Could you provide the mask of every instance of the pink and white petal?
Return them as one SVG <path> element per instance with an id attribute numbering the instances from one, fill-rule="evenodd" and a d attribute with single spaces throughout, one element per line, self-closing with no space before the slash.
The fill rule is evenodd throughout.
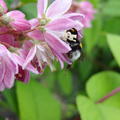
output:
<path id="1" fill-rule="evenodd" d="M 7 50 L 7 49 L 4 45 L 0 44 L 0 57 L 6 56 Z"/>
<path id="2" fill-rule="evenodd" d="M 38 70 L 31 64 L 28 64 L 26 68 L 26 70 L 27 70 L 36 74 L 39 74 Z"/>
<path id="3" fill-rule="evenodd" d="M 76 21 L 76 28 L 77 30 L 81 30 L 84 26 L 83 21 L 85 20 L 85 16 L 83 14 L 75 13 L 71 13 L 69 14 L 65 14 L 64 17 L 67 18 L 68 18 L 74 21 L 75 23 Z"/>
<path id="4" fill-rule="evenodd" d="M 29 20 L 29 22 L 31 25 L 32 29 L 38 26 L 39 24 L 39 20 L 37 19 L 31 19 L 33 20 Z"/>
<path id="5" fill-rule="evenodd" d="M 62 31 L 70 29 L 75 27 L 76 26 L 76 22 L 73 21 L 73 20 L 66 18 L 60 18 L 62 19 L 57 19 L 53 21 L 46 26 L 47 29 L 55 31 Z"/>
<path id="6" fill-rule="evenodd" d="M 31 29 L 31 25 L 30 24 L 27 20 L 23 19 L 20 19 L 10 22 L 10 24 L 15 30 L 19 31 L 23 31 L 30 30 Z"/>
<path id="7" fill-rule="evenodd" d="M 17 63 L 14 58 L 11 57 L 13 56 L 7 56 L 7 53 L 3 60 L 4 60 L 6 65 L 5 68 L 7 66 L 8 67 L 13 70 L 10 70 L 15 74 L 19 73 L 18 72 L 18 67 Z M 12 58 L 12 59 L 11 60 L 11 58 Z"/>
<path id="8" fill-rule="evenodd" d="M 62 15 L 68 11 L 71 6 L 72 2 L 72 0 L 55 0 L 49 7 L 47 10 L 47 14 L 46 12 L 47 17 L 48 17 L 52 18 L 50 19 L 55 18 Z"/>
<path id="9" fill-rule="evenodd" d="M 69 58 L 68 58 L 64 55 L 57 52 L 53 50 L 54 55 L 56 56 L 60 63 L 62 70 L 64 67 L 64 62 L 69 63 L 67 64 L 72 64 L 72 63 Z"/>
<path id="10" fill-rule="evenodd" d="M 38 18 L 41 18 L 42 16 L 45 12 L 47 8 L 48 2 L 48 0 L 38 0 L 37 6 L 38 12 Z"/>
<path id="11" fill-rule="evenodd" d="M 64 67 L 64 62 L 60 57 L 56 55 L 57 58 L 60 63 L 61 67 L 62 70 Z"/>
<path id="12" fill-rule="evenodd" d="M 16 40 L 15 42 L 15 37 L 11 34 L 3 34 L 1 35 L 0 36 L 0 42 L 7 45 L 5 46 L 7 47 L 11 46 L 10 45 L 14 47 L 19 47 L 19 44 Z"/>
<path id="13" fill-rule="evenodd" d="M 25 18 L 25 14 L 20 11 L 16 10 L 12 11 L 11 11 L 6 14 L 8 16 L 12 17 L 12 19 L 21 19 Z"/>
<path id="14" fill-rule="evenodd" d="M 5 0 L 0 0 L 0 6 L 2 6 L 4 13 L 6 13 L 8 9 L 5 2 L 3 1 Z"/>
<path id="15" fill-rule="evenodd" d="M 9 58 L 8 57 L 9 61 L 5 60 L 10 64 L 11 64 L 11 68 L 13 65 L 13 69 L 16 75 L 18 72 L 18 63 L 15 56 L 17 54 L 13 53 L 12 54 L 8 51 L 7 53 Z"/>
<path id="16" fill-rule="evenodd" d="M 4 77 L 5 71 L 5 66 L 4 62 L 0 61 L 2 62 L 0 65 L 0 83 L 2 83 Z"/>
<path id="17" fill-rule="evenodd" d="M 17 55 L 15 55 L 15 59 L 20 66 L 22 67 L 25 60 L 21 57 Z M 38 71 L 35 69 L 37 68 L 35 68 L 30 64 L 28 64 L 26 68 L 26 70 L 30 71 L 36 74 L 38 74 Z"/>
<path id="18" fill-rule="evenodd" d="M 34 44 L 30 41 L 25 41 L 23 47 L 17 52 L 19 52 L 19 56 L 25 59 L 29 52 L 29 51 L 33 45 Z"/>
<path id="19" fill-rule="evenodd" d="M 29 52 L 23 65 L 22 67 L 24 70 L 31 61 L 32 61 L 35 56 L 36 52 L 36 46 L 35 46 L 31 48 Z"/>
<path id="20" fill-rule="evenodd" d="M 74 20 L 79 20 L 80 21 L 84 19 L 85 18 L 84 14 L 76 13 L 70 13 L 66 14 L 62 17 L 67 18 Z"/>
<path id="21" fill-rule="evenodd" d="M 44 40 L 44 38 L 43 33 L 39 30 L 35 30 L 27 34 L 28 36 L 35 40 Z"/>
<path id="22" fill-rule="evenodd" d="M 50 47 L 59 53 L 67 53 L 71 50 L 70 46 L 63 41 L 54 34 L 49 32 L 46 32 L 44 36 L 45 36 L 45 40 L 49 45 Z"/>
<path id="23" fill-rule="evenodd" d="M 58 53 L 59 58 L 63 61 L 69 64 L 72 64 L 71 60 L 65 55 L 64 54 L 60 54 Z"/>
<path id="24" fill-rule="evenodd" d="M 5 67 L 5 73 L 4 80 L 4 84 L 6 88 L 11 88 L 13 86 L 14 82 L 14 71 L 11 70 L 13 69 L 9 68 L 11 67 L 6 64 Z"/>

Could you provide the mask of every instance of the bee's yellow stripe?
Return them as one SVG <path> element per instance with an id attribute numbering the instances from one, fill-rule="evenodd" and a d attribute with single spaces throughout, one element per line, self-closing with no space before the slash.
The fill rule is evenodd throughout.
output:
<path id="1" fill-rule="evenodd" d="M 81 44 L 80 42 L 80 47 L 83 48 L 82 42 Z"/>

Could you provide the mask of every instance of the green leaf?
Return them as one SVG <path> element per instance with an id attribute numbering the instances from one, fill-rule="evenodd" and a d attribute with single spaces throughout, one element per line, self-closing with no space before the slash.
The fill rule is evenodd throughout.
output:
<path id="1" fill-rule="evenodd" d="M 81 116 L 82 120 L 112 120 L 116 119 L 114 120 L 119 120 L 120 118 L 120 109 L 109 106 L 99 104 L 98 106 L 98 104 L 94 104 L 91 100 L 86 97 L 82 96 L 78 96 L 77 99 L 77 103 L 78 109 L 81 114 Z"/>
<path id="2" fill-rule="evenodd" d="M 120 5 L 120 1 L 118 0 L 114 1 L 116 0 L 109 0 L 106 4 L 105 6 L 104 4 L 103 13 L 104 15 L 115 16 L 120 16 L 120 9 L 119 11 Z"/>
<path id="3" fill-rule="evenodd" d="M 80 96 L 77 97 L 77 103 L 78 109 L 80 113 L 82 120 L 103 120 L 105 119 L 102 119 L 101 114 L 99 110 L 95 104 L 90 100 L 86 97 L 80 95 Z"/>
<path id="4" fill-rule="evenodd" d="M 21 2 L 25 3 L 36 2 L 38 1 L 36 0 L 21 0 Z"/>
<path id="5" fill-rule="evenodd" d="M 13 2 L 13 0 L 5 0 L 6 3 L 9 8 L 10 8 L 10 7 Z"/>
<path id="6" fill-rule="evenodd" d="M 11 90 L 6 90 L 2 93 L 5 99 L 5 101 L 3 101 L 3 102 L 5 102 L 5 103 L 9 109 L 11 110 L 11 111 L 16 113 L 18 112 L 18 109 L 17 109 L 17 100 L 16 100 L 16 93 L 15 93 L 15 89 L 11 89 Z M 2 101 L 1 102 L 2 102 Z"/>
<path id="7" fill-rule="evenodd" d="M 120 87 L 120 74 L 115 72 L 109 71 L 105 71 L 107 72 L 102 72 L 94 75 L 90 78 L 87 84 L 87 92 L 89 97 L 95 102 L 99 100 L 108 94 L 113 90 L 119 87 Z M 103 103 L 108 105 L 110 106 L 119 107 L 120 109 L 120 93 L 117 93 L 117 94 L 111 97 Z"/>
<path id="8" fill-rule="evenodd" d="M 103 28 L 104 26 L 104 31 L 108 33 L 116 34 L 120 34 L 120 27 L 117 26 L 120 26 L 120 17 L 114 17 L 116 18 L 111 17 L 113 18 L 109 17 L 105 20 L 104 24 Z M 112 29 L 111 30 L 111 28 L 112 28 Z"/>
<path id="9" fill-rule="evenodd" d="M 67 71 L 62 71 L 58 73 L 58 79 L 57 77 L 59 85 L 62 93 L 66 95 L 70 95 L 71 94 L 73 89 L 72 86 L 73 82 L 72 84 L 72 77 L 71 72 Z"/>
<path id="10" fill-rule="evenodd" d="M 120 118 L 120 93 L 116 93 L 115 95 L 110 97 L 101 103 L 97 104 L 95 103 L 98 101 L 105 96 L 106 96 L 114 90 L 119 87 L 120 87 L 120 74 L 115 72 L 109 71 L 105 71 L 94 75 L 88 80 L 87 85 L 87 93 L 89 98 L 85 97 L 86 96 L 81 96 L 81 95 L 77 97 L 77 105 L 82 118 L 82 120 L 113 120 L 115 117 L 115 120 L 119 120 Z"/>
<path id="11" fill-rule="evenodd" d="M 22 83 L 18 82 L 17 85 L 17 93 L 19 106 L 20 116 L 21 120 L 60 120 L 60 116 L 61 114 L 60 110 L 60 106 L 58 102 L 52 95 L 48 90 L 48 89 L 43 87 L 40 83 L 37 82 L 33 79 L 32 79 L 29 84 L 25 85 Z"/>
<path id="12" fill-rule="evenodd" d="M 93 65 L 91 61 L 86 58 L 87 59 L 85 59 L 80 63 L 79 64 L 79 70 L 78 71 L 80 79 L 83 81 L 87 79 L 91 73 L 93 68 Z M 75 69 L 76 69 L 76 68 L 75 67 Z M 86 70 L 86 68 L 87 68 L 87 69 Z"/>
<path id="13" fill-rule="evenodd" d="M 36 17 L 37 15 L 36 3 L 30 3 L 26 4 L 19 9 L 24 12 L 26 15 L 27 19 L 31 19 Z"/>
<path id="14" fill-rule="evenodd" d="M 97 8 L 98 8 L 100 3 L 100 0 L 88 0 Z"/>
<path id="15" fill-rule="evenodd" d="M 120 45 L 119 47 L 120 43 L 120 36 L 116 35 L 108 34 L 107 37 L 109 46 L 112 52 L 114 57 L 115 57 L 115 59 L 120 67 Z"/>
<path id="16" fill-rule="evenodd" d="M 42 83 L 48 88 L 51 90 L 54 90 L 54 88 L 56 85 L 55 86 L 56 76 L 56 72 L 52 72 L 47 70 L 48 71 L 45 71 L 42 79 Z M 49 69 L 48 67 L 47 69 Z"/>

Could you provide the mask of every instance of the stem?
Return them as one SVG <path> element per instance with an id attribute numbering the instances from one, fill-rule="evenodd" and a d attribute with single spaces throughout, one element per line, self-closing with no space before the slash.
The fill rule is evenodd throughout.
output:
<path id="1" fill-rule="evenodd" d="M 105 96 L 95 103 L 97 104 L 101 103 L 108 99 L 116 94 L 120 92 L 120 87 L 113 90 L 113 91 L 106 96 Z"/>
<path id="2" fill-rule="evenodd" d="M 24 31 L 24 33 L 28 33 L 38 29 L 40 25 L 39 25 L 34 28 L 30 30 Z"/>

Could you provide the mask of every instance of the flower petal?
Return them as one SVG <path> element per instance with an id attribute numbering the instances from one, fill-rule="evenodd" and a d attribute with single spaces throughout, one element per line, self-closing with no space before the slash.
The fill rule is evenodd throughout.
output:
<path id="1" fill-rule="evenodd" d="M 23 19 L 20 19 L 16 20 L 12 22 L 10 22 L 10 24 L 15 30 L 19 31 L 23 31 L 30 30 L 31 29 L 31 25 L 30 24 L 27 20 Z"/>
<path id="2" fill-rule="evenodd" d="M 23 64 L 25 60 L 21 57 L 17 55 L 14 56 L 14 57 L 17 62 L 20 66 L 23 66 Z M 36 71 L 36 67 L 35 69 L 31 64 L 28 64 L 26 68 L 26 70 L 30 71 L 36 74 L 39 74 L 37 70 Z"/>
<path id="3" fill-rule="evenodd" d="M 12 11 L 11 11 L 6 14 L 8 16 L 12 17 L 14 19 L 21 19 L 25 18 L 25 14 L 20 11 L 16 10 Z"/>
<path id="4" fill-rule="evenodd" d="M 46 27 L 47 28 L 54 31 L 62 31 L 70 29 L 75 27 L 76 26 L 76 22 L 73 21 L 73 20 L 66 18 L 60 18 L 62 19 L 57 19 L 48 24 Z"/>
<path id="5" fill-rule="evenodd" d="M 35 30 L 33 31 L 29 33 L 28 32 L 28 36 L 34 39 L 35 40 L 44 40 L 44 38 L 43 33 L 39 30 Z"/>
<path id="6" fill-rule="evenodd" d="M 46 14 L 48 16 L 46 17 L 54 18 L 52 17 L 57 17 L 67 12 L 69 9 L 72 3 L 72 0 L 55 0 L 49 7 Z"/>
<path id="7" fill-rule="evenodd" d="M 42 16 L 45 12 L 48 4 L 48 0 L 38 0 L 37 6 L 38 12 L 38 18 L 41 18 Z"/>
<path id="8" fill-rule="evenodd" d="M 2 63 L 0 63 L 0 83 L 1 83 L 4 77 L 5 71 L 5 65 L 2 61 Z"/>
<path id="9" fill-rule="evenodd" d="M 67 64 L 72 64 L 71 60 L 65 55 L 63 54 L 61 54 L 53 50 L 54 55 L 56 56 L 60 63 L 62 70 L 64 67 L 64 62 L 69 63 Z"/>
<path id="10" fill-rule="evenodd" d="M 81 30 L 84 26 L 83 22 L 85 18 L 86 17 L 82 14 L 78 13 L 71 13 L 69 14 L 65 14 L 64 17 L 67 18 L 68 18 L 74 21 L 75 23 L 76 21 L 76 25 L 77 24 L 75 28 L 78 30 Z"/>
<path id="11" fill-rule="evenodd" d="M 38 19 L 31 19 L 33 20 L 29 20 L 29 22 L 31 25 L 32 29 L 38 26 L 39 24 L 39 23 Z"/>
<path id="12" fill-rule="evenodd" d="M 15 42 L 15 37 L 11 34 L 4 34 L 0 35 L 0 42 L 2 43 L 3 41 L 3 45 L 5 42 L 7 48 L 8 47 L 10 46 L 10 45 L 14 47 L 19 47 L 19 44 L 16 40 Z M 7 46 L 7 45 L 8 45 L 9 46 Z"/>
<path id="13" fill-rule="evenodd" d="M 11 88 L 13 86 L 14 82 L 14 70 L 13 72 L 11 66 L 8 65 L 10 64 L 6 64 L 5 66 L 5 70 L 4 83 L 6 88 Z"/>
<path id="14" fill-rule="evenodd" d="M 52 33 L 46 32 L 45 35 L 45 39 L 46 41 L 50 46 L 52 48 L 59 53 L 68 53 L 71 49 L 68 44 L 67 44 L 59 38 L 54 34 Z"/>
<path id="15" fill-rule="evenodd" d="M 36 52 L 36 46 L 35 46 L 31 48 L 29 52 L 23 65 L 23 68 L 24 70 L 27 66 L 35 56 Z"/>
<path id="16" fill-rule="evenodd" d="M 74 20 L 79 20 L 79 21 L 85 18 L 84 14 L 76 13 L 68 13 L 70 14 L 65 14 L 64 17 L 67 18 Z"/>

